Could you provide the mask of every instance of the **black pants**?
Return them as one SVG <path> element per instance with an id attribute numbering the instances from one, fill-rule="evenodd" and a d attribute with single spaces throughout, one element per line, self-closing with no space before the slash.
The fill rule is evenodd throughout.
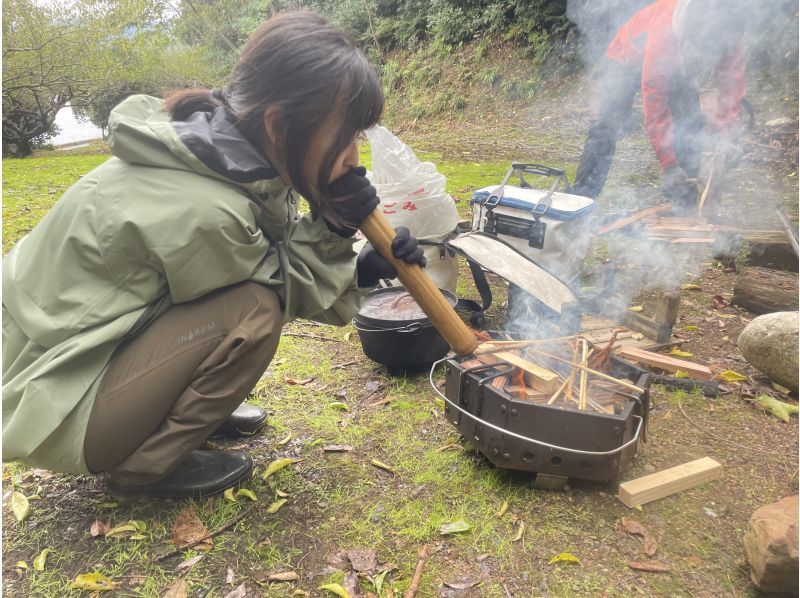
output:
<path id="1" fill-rule="evenodd" d="M 596 119 L 590 122 L 586 141 L 572 188 L 573 193 L 593 198 L 597 197 L 605 184 L 611 165 L 618 140 L 623 137 L 625 126 L 630 119 L 634 99 L 641 86 L 641 71 L 607 60 L 604 64 L 594 91 L 599 95 L 599 107 Z M 701 151 L 698 137 L 707 122 L 700 109 L 699 93 L 695 85 L 678 75 L 670 81 L 668 99 L 673 118 L 672 138 L 678 164 L 690 178 L 699 175 Z"/>

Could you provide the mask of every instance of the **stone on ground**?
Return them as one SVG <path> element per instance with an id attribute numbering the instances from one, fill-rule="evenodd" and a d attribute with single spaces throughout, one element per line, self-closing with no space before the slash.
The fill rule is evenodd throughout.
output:
<path id="1" fill-rule="evenodd" d="M 751 567 L 751 577 L 754 583 L 761 591 L 798 594 L 798 496 L 794 495 L 783 499 L 775 503 L 759 508 L 750 519 L 749 528 L 744 537 L 744 544 L 746 555 Z"/>
<path id="2" fill-rule="evenodd" d="M 738 339 L 738 347 L 747 361 L 773 381 L 796 392 L 798 391 L 798 312 L 777 312 L 756 317 L 745 327 Z"/>

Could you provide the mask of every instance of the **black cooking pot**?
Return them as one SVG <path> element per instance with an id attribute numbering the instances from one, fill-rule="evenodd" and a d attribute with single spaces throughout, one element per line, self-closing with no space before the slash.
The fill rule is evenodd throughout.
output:
<path id="1" fill-rule="evenodd" d="M 360 311 L 353 321 L 353 326 L 357 329 L 364 353 L 372 360 L 392 368 L 410 369 L 430 364 L 443 357 L 449 351 L 449 346 L 404 287 L 397 287 L 377 289 L 369 293 Z M 445 290 L 440 290 L 451 306 L 455 306 L 457 302 L 455 295 Z"/>

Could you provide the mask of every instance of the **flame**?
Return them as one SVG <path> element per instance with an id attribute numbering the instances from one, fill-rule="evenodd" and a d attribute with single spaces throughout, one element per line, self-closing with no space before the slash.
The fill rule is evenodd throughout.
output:
<path id="1" fill-rule="evenodd" d="M 525 381 L 524 372 L 521 368 L 517 368 L 516 374 L 514 376 L 514 384 L 519 387 L 519 399 L 524 400 L 526 397 L 526 386 Z"/>

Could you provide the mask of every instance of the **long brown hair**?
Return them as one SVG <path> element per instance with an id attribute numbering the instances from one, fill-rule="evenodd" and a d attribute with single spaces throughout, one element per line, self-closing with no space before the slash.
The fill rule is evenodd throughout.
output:
<path id="1" fill-rule="evenodd" d="M 300 194 L 319 205 L 334 222 L 340 221 L 329 209 L 332 199 L 328 193 L 328 181 L 336 160 L 358 134 L 378 122 L 384 106 L 384 95 L 376 74 L 351 37 L 319 16 L 309 12 L 288 12 L 269 19 L 252 35 L 244 46 L 223 94 L 212 94 L 210 90 L 194 89 L 176 91 L 166 97 L 165 106 L 173 120 L 185 120 L 196 111 L 210 112 L 221 105 L 225 106 L 249 141 L 264 151 L 267 141 L 263 118 L 266 109 L 278 107 L 281 145 L 277 148 L 292 184 Z M 333 114 L 342 114 L 342 121 L 335 142 L 323 160 L 315 182 L 305 181 L 303 166 L 313 136 L 326 119 Z"/>

